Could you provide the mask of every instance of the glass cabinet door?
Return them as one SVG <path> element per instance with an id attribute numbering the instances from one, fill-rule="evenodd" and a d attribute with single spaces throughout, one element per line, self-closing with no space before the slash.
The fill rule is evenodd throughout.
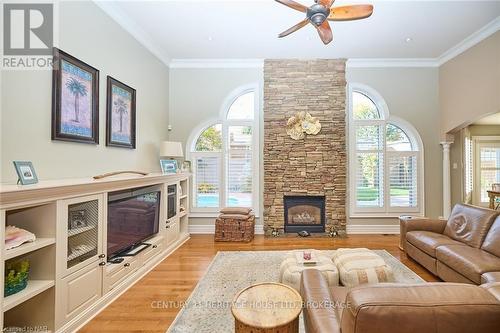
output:
<path id="1" fill-rule="evenodd" d="M 68 237 L 67 250 L 67 267 L 68 269 L 88 259 L 97 255 L 98 251 L 98 233 L 99 211 L 99 204 L 98 200 L 94 200 L 85 202 L 68 205 L 68 218 L 67 233 Z"/>
<path id="2" fill-rule="evenodd" d="M 60 259 L 60 267 L 62 275 L 65 276 L 99 259 L 105 258 L 102 248 L 103 203 L 103 195 L 92 196 L 70 199 L 62 201 L 59 212 L 60 218 L 58 228 L 63 238 L 64 249 L 65 253 L 59 253 Z"/>

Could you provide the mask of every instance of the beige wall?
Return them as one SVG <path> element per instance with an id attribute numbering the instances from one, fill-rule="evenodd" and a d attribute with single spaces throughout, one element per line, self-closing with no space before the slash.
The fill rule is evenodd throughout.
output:
<path id="1" fill-rule="evenodd" d="M 391 115 L 399 117 L 413 125 L 420 135 L 424 145 L 425 175 L 425 215 L 432 217 L 437 217 L 441 215 L 442 207 L 442 159 L 440 143 L 439 123 L 437 119 L 439 113 L 438 92 L 438 70 L 434 68 L 352 68 L 347 70 L 347 78 L 348 82 L 362 83 L 371 87 L 379 92 L 385 100 Z M 350 224 L 392 224 L 397 223 L 397 219 L 351 219 Z"/>
<path id="2" fill-rule="evenodd" d="M 472 122 L 481 118 L 486 115 L 500 112 L 500 31 L 496 33 L 443 65 L 439 69 L 439 93 L 441 117 L 441 131 L 442 135 L 454 129 L 466 126 Z"/>
<path id="3" fill-rule="evenodd" d="M 441 215 L 442 197 L 442 162 L 438 116 L 438 70 L 434 68 L 384 68 L 374 69 L 364 68 L 354 69 L 347 69 L 347 77 L 348 81 L 367 84 L 377 90 L 385 99 L 391 113 L 410 122 L 419 132 L 425 147 L 425 182 L 426 214 L 435 217 Z M 233 69 L 184 69 L 178 68 L 170 70 L 169 110 L 170 114 L 169 119 L 173 128 L 170 134 L 170 139 L 185 143 L 192 130 L 199 124 L 208 120 L 218 117 L 223 101 L 230 92 L 239 86 L 254 82 L 262 82 L 263 73 L 261 68 Z M 359 219 L 348 221 L 350 225 L 373 224 L 397 224 L 397 219 Z M 214 218 L 193 218 L 190 224 L 213 224 Z"/>
<path id="4" fill-rule="evenodd" d="M 159 171 L 157 150 L 160 141 L 167 138 L 168 110 L 168 68 L 163 64 L 93 3 L 94 2 L 60 2 L 59 47 L 69 53 L 100 70 L 99 112 L 100 118 L 100 145 L 94 145 L 51 141 L 51 83 L 52 73 L 48 71 L 2 71 L 1 110 L 1 182 L 11 182 L 17 179 L 12 163 L 13 160 L 32 160 L 40 179 L 46 179 L 90 176 L 105 172 L 128 169 L 134 169 L 148 171 Z M 109 148 L 105 147 L 105 125 L 106 79 L 107 74 L 137 89 L 137 149 Z"/>

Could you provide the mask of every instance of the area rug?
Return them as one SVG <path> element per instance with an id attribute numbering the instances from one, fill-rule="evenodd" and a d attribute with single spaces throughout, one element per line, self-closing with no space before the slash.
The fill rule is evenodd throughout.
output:
<path id="1" fill-rule="evenodd" d="M 289 251 L 226 251 L 217 253 L 206 273 L 199 282 L 185 305 L 181 310 L 167 332 L 172 333 L 216 333 L 234 332 L 234 319 L 231 313 L 231 303 L 236 293 L 249 285 L 262 282 L 279 282 L 279 266 Z M 375 250 L 393 270 L 395 279 L 398 283 L 424 283 L 425 281 L 385 250 Z M 302 314 L 300 320 L 300 331 L 304 332 Z M 332 257 L 335 250 L 323 252 Z"/>

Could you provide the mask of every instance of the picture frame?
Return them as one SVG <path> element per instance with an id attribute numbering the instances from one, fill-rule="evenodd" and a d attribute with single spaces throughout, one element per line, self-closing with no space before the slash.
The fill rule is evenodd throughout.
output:
<path id="1" fill-rule="evenodd" d="M 190 174 L 191 170 L 191 161 L 187 160 L 185 160 L 184 162 L 183 160 L 182 167 L 182 171 L 185 172 L 189 172 Z"/>
<path id="2" fill-rule="evenodd" d="M 52 140 L 58 140 L 92 144 L 99 144 L 99 70 L 57 48 L 53 48 L 52 94 L 52 125 L 51 136 Z"/>
<path id="3" fill-rule="evenodd" d="M 71 230 L 87 227 L 88 225 L 87 216 L 86 218 L 87 213 L 85 209 L 81 209 L 79 210 L 71 211 L 69 212 L 68 229 Z"/>
<path id="4" fill-rule="evenodd" d="M 110 76 L 107 76 L 107 96 L 106 119 L 106 146 L 120 147 L 132 149 L 136 149 L 136 90 L 133 88 L 117 80 Z"/>
<path id="5" fill-rule="evenodd" d="M 170 174 L 177 173 L 178 166 L 177 165 L 177 161 L 172 159 L 161 159 L 160 162 L 161 169 L 163 174 Z"/>
<path id="6" fill-rule="evenodd" d="M 35 171 L 34 167 L 31 161 L 13 161 L 18 177 L 18 184 L 25 185 L 34 184 L 38 183 L 38 178 Z"/>

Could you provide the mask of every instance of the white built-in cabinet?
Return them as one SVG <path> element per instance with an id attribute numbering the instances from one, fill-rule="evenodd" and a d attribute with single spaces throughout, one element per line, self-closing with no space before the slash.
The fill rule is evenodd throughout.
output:
<path id="1" fill-rule="evenodd" d="M 116 297 L 188 239 L 189 174 L 166 175 L 152 174 L 142 178 L 132 177 L 98 181 L 76 182 L 72 187 L 65 179 L 64 186 L 58 187 L 56 183 L 32 185 L 25 190 L 39 190 L 33 192 L 25 191 L 22 186 L 2 186 L 0 193 L 0 240 L 4 239 L 6 225 L 14 225 L 28 230 L 36 234 L 37 240 L 8 251 L 1 245 L 0 280 L 3 287 L 5 263 L 11 260 L 29 259 L 30 263 L 30 277 L 27 289 L 4 298 L 2 286 L 0 293 L 2 309 L 0 316 L 1 327 L 17 326 L 40 331 L 72 332 L 76 330 Z M 151 245 L 135 256 L 125 257 L 123 262 L 114 264 L 107 261 L 107 200 L 109 192 L 162 184 L 159 229 L 159 233 L 145 242 Z M 168 198 L 167 191 L 169 185 L 175 185 L 178 192 L 176 196 L 174 215 L 168 218 Z M 78 217 L 84 215 L 84 224 L 79 223 Z"/>

